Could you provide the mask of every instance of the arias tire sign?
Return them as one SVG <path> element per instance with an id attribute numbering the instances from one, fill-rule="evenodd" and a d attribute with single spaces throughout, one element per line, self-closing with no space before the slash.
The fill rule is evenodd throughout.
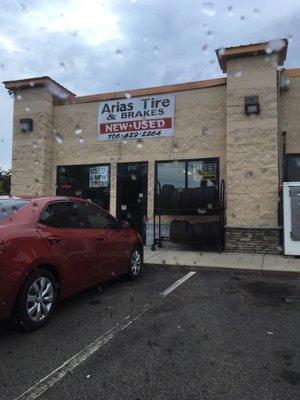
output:
<path id="1" fill-rule="evenodd" d="M 170 95 L 164 95 L 160 96 L 149 96 L 100 102 L 99 106 L 98 121 L 98 141 L 113 141 L 135 139 L 140 139 L 166 137 L 174 136 L 174 96 Z"/>

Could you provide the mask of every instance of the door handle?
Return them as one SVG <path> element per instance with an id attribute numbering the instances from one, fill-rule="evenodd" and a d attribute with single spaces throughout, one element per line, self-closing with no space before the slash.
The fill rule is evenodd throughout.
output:
<path id="1" fill-rule="evenodd" d="M 97 240 L 102 242 L 103 241 L 105 240 L 105 236 L 98 235 L 97 237 L 96 235 L 96 238 Z"/>
<path id="2" fill-rule="evenodd" d="M 54 244 L 57 244 L 63 241 L 63 237 L 57 236 L 49 236 L 48 239 L 48 241 Z"/>

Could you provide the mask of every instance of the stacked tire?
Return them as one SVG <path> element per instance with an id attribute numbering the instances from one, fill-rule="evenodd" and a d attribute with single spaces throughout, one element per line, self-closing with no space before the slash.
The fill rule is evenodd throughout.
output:
<path id="1" fill-rule="evenodd" d="M 186 210 L 209 209 L 218 208 L 218 191 L 216 187 L 212 186 L 181 189 L 175 189 L 173 185 L 163 185 L 159 196 L 159 200 L 158 204 L 161 209 L 172 210 Z"/>
<path id="2" fill-rule="evenodd" d="M 213 242 L 219 240 L 220 230 L 220 224 L 217 222 L 189 223 L 188 221 L 172 220 L 170 227 L 170 240 L 173 242 L 197 243 L 204 242 Z"/>

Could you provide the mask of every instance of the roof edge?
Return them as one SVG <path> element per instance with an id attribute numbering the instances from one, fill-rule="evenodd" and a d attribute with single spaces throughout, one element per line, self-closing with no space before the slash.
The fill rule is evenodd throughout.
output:
<path id="1" fill-rule="evenodd" d="M 129 90 L 99 94 L 80 96 L 64 100 L 59 99 L 54 102 L 55 106 L 84 103 L 95 102 L 106 100 L 123 99 L 130 94 L 131 97 L 135 97 L 147 95 L 151 95 L 169 93 L 181 91 L 192 90 L 212 87 L 226 84 L 226 78 L 217 78 L 215 79 L 205 80 L 161 86 L 138 89 Z"/>
<path id="2" fill-rule="evenodd" d="M 221 69 L 225 74 L 227 71 L 227 60 L 229 59 L 241 57 L 261 55 L 266 54 L 267 47 L 269 42 L 262 42 L 250 44 L 231 47 L 227 47 L 223 49 L 217 49 L 216 53 L 219 63 Z M 278 65 L 282 66 L 286 58 L 288 43 L 288 39 L 284 38 L 282 39 L 286 44 L 279 50 L 272 53 L 277 53 Z"/>
<path id="3" fill-rule="evenodd" d="M 64 97 L 74 97 L 77 95 L 72 92 L 56 81 L 48 76 L 44 76 L 38 77 L 29 78 L 18 80 L 4 81 L 2 82 L 7 90 L 13 92 L 24 89 L 38 87 L 47 87 L 51 92 L 51 85 L 53 85 L 62 93 L 64 93 Z M 59 98 L 54 89 L 54 96 Z"/>

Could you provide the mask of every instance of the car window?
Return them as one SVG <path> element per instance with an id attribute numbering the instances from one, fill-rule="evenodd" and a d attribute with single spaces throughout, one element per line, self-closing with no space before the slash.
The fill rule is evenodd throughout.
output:
<path id="1" fill-rule="evenodd" d="M 57 228 L 79 228 L 85 226 L 85 222 L 81 212 L 77 204 L 72 202 L 59 202 L 55 203 L 50 203 L 41 215 L 40 222 L 45 225 Z"/>
<path id="2" fill-rule="evenodd" d="M 27 204 L 28 204 L 29 201 L 16 199 L 5 199 L 0 201 L 0 221 L 13 214 L 18 212 L 20 208 Z"/>
<path id="3" fill-rule="evenodd" d="M 109 215 L 100 210 L 100 209 L 88 204 L 82 207 L 84 208 L 83 209 L 91 228 L 104 228 L 109 229 L 109 228 L 113 229 L 117 228 L 117 223 L 115 219 Z"/>

